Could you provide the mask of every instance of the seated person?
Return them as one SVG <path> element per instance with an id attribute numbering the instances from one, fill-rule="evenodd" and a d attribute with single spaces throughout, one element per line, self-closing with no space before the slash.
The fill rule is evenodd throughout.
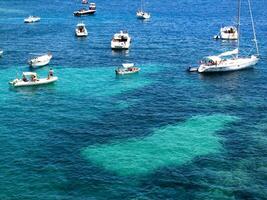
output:
<path id="1" fill-rule="evenodd" d="M 26 82 L 28 81 L 26 77 L 26 76 L 23 75 L 22 79 L 25 83 Z"/>
<path id="2" fill-rule="evenodd" d="M 37 82 L 37 77 L 34 75 L 32 75 L 31 78 L 31 80 L 35 82 L 36 80 Z"/>

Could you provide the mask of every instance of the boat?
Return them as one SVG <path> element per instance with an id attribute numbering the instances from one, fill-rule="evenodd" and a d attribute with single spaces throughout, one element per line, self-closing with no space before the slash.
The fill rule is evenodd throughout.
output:
<path id="1" fill-rule="evenodd" d="M 124 31 L 120 31 L 119 33 L 114 34 L 114 35 L 111 42 L 111 48 L 114 50 L 118 50 L 129 49 L 131 41 L 131 37 L 129 36 L 128 32 Z"/>
<path id="2" fill-rule="evenodd" d="M 137 11 L 136 15 L 138 19 L 149 19 L 150 17 L 150 13 L 144 11 L 144 9 L 143 0 L 141 0 L 141 9 Z"/>
<path id="3" fill-rule="evenodd" d="M 37 16 L 30 16 L 24 19 L 24 23 L 30 23 L 39 22 L 41 18 Z"/>
<path id="4" fill-rule="evenodd" d="M 86 0 L 82 0 L 82 4 L 88 4 L 88 1 Z"/>
<path id="5" fill-rule="evenodd" d="M 54 76 L 47 75 L 49 76 L 46 78 L 38 78 L 38 76 L 36 72 L 23 72 L 22 74 L 22 78 L 20 79 L 17 78 L 12 81 L 9 82 L 10 85 L 14 87 L 18 87 L 33 86 L 49 84 L 54 82 L 58 80 L 58 77 Z"/>
<path id="6" fill-rule="evenodd" d="M 194 67 L 190 66 L 191 67 L 188 67 L 187 71 L 190 72 L 198 72 L 198 67 Z"/>
<path id="7" fill-rule="evenodd" d="M 75 30 L 77 38 L 78 37 L 86 37 L 88 34 L 87 30 L 84 23 L 78 23 Z"/>
<path id="8" fill-rule="evenodd" d="M 94 3 L 90 3 L 89 6 L 89 10 L 95 10 L 96 12 L 96 4 Z"/>
<path id="9" fill-rule="evenodd" d="M 140 68 L 137 67 L 133 64 L 135 63 L 126 63 L 122 64 L 122 66 L 117 68 L 115 71 L 116 74 L 119 75 L 123 75 L 136 73 L 140 71 Z"/>
<path id="10" fill-rule="evenodd" d="M 72 14 L 74 14 L 74 16 L 81 16 L 94 14 L 96 11 L 96 4 L 94 3 L 90 3 L 89 8 L 87 9 L 84 8 L 80 10 L 76 11 Z"/>
<path id="11" fill-rule="evenodd" d="M 205 57 L 201 62 L 199 67 L 198 68 L 198 72 L 200 73 L 213 72 L 220 72 L 235 71 L 250 68 L 257 64 L 259 60 L 259 50 L 256 35 L 253 16 L 252 11 L 251 4 L 250 0 L 248 0 L 248 4 L 251 21 L 254 39 L 253 40 L 255 44 L 256 53 L 257 54 L 244 57 L 240 56 L 240 48 L 239 50 L 240 44 L 240 38 L 239 36 L 237 40 L 237 48 L 231 51 L 227 51 L 218 55 Z M 238 22 L 237 31 L 240 37 L 240 31 L 239 33 L 240 27 L 240 14 L 241 0 L 238 0 Z"/>
<path id="12" fill-rule="evenodd" d="M 0 58 L 2 56 L 4 51 L 0 49 Z"/>
<path id="13" fill-rule="evenodd" d="M 136 15 L 138 19 L 149 19 L 150 17 L 150 13 L 149 13 L 142 11 L 137 11 Z"/>
<path id="14" fill-rule="evenodd" d="M 51 53 L 47 53 L 47 54 L 42 55 L 29 60 L 28 63 L 31 67 L 41 67 L 49 64 L 50 60 L 52 59 L 52 55 Z"/>
<path id="15" fill-rule="evenodd" d="M 238 16 L 237 20 L 237 23 L 234 27 L 233 25 L 229 26 L 225 26 L 220 28 L 219 34 L 215 35 L 214 38 L 214 39 L 229 40 L 237 40 L 239 36 L 239 29 L 238 31 L 239 25 L 239 18 Z M 240 7 L 238 4 L 238 10 L 237 8 L 238 15 L 239 17 L 240 16 Z"/>
<path id="16" fill-rule="evenodd" d="M 220 33 L 219 34 L 214 36 L 214 39 L 231 40 L 237 40 L 238 38 L 238 32 L 236 27 L 234 26 L 224 26 L 226 27 L 222 27 L 220 30 Z"/>

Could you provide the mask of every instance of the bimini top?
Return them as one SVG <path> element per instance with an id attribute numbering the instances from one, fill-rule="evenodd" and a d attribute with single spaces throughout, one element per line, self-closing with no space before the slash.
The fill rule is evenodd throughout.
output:
<path id="1" fill-rule="evenodd" d="M 23 76 L 37 76 L 37 73 L 33 72 L 23 72 L 23 74 L 22 72 Z"/>
<path id="2" fill-rule="evenodd" d="M 236 49 L 235 49 L 231 51 L 227 51 L 216 56 L 211 56 L 205 57 L 203 60 L 206 62 L 210 62 L 208 61 L 215 63 L 219 63 L 222 59 L 222 57 L 225 57 L 235 55 L 239 53 L 239 51 L 237 47 Z"/>
<path id="3" fill-rule="evenodd" d="M 134 63 L 124 63 L 121 65 L 125 68 L 134 67 Z"/>
<path id="4" fill-rule="evenodd" d="M 218 56 L 207 56 L 209 57 L 205 57 L 204 60 L 207 61 L 220 62 L 222 59 Z"/>

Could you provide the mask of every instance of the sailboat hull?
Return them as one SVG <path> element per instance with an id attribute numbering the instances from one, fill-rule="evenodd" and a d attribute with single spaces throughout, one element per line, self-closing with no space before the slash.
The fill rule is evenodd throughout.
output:
<path id="1" fill-rule="evenodd" d="M 251 68 L 255 65 L 256 65 L 259 59 L 259 58 L 253 55 L 249 58 L 240 58 L 228 60 L 216 65 L 211 65 L 211 66 L 204 64 L 199 66 L 198 71 L 200 73 L 206 73 L 223 72 L 236 71 Z"/>
<path id="2" fill-rule="evenodd" d="M 138 11 L 136 14 L 137 18 L 140 19 L 149 19 L 150 18 L 150 14 L 146 12 L 142 11 Z"/>

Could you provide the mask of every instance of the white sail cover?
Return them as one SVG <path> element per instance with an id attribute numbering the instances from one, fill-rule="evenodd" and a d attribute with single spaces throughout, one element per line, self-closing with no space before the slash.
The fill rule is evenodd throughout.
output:
<path id="1" fill-rule="evenodd" d="M 231 51 L 227 51 L 218 55 L 218 57 L 223 57 L 227 56 L 234 55 L 238 54 L 239 52 L 238 48 L 235 49 Z"/>

